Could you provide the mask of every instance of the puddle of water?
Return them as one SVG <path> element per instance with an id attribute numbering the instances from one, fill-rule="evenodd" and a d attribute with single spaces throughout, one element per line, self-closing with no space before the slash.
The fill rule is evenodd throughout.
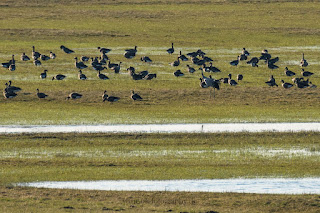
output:
<path id="1" fill-rule="evenodd" d="M 247 193 L 272 194 L 320 194 L 320 178 L 303 178 L 299 179 L 275 178 L 257 178 L 255 179 L 216 179 L 182 180 L 165 180 L 161 181 L 159 180 L 155 181 L 145 180 L 112 180 L 90 181 L 77 181 L 55 182 L 43 182 L 21 183 L 17 184 L 18 186 L 22 186 L 42 188 L 70 189 L 91 190 L 124 191 L 170 191 L 193 192 L 224 192 Z"/>
<path id="2" fill-rule="evenodd" d="M 134 132 L 149 133 L 198 133 L 203 132 L 207 133 L 226 132 L 265 132 L 269 131 L 276 132 L 288 132 L 311 131 L 320 132 L 320 123 L 220 123 L 218 124 L 148 124 L 126 125 L 65 125 L 23 126 L 16 125 L 10 126 L 0 126 L 0 134 L 27 133 L 130 133 Z"/>

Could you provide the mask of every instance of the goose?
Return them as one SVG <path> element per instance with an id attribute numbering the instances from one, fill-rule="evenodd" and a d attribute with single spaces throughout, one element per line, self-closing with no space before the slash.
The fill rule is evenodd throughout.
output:
<path id="1" fill-rule="evenodd" d="M 86 56 L 81 56 L 80 59 L 82 62 L 86 62 L 89 61 L 90 58 Z"/>
<path id="2" fill-rule="evenodd" d="M 107 101 L 112 103 L 117 101 L 121 99 L 118 97 L 113 96 L 109 96 L 105 93 L 108 91 L 105 90 L 102 96 L 103 100 L 103 102 Z"/>
<path id="3" fill-rule="evenodd" d="M 40 78 L 43 79 L 45 79 L 47 76 L 47 70 L 44 70 L 44 72 L 40 74 Z"/>
<path id="4" fill-rule="evenodd" d="M 78 99 L 82 97 L 82 94 L 81 94 L 74 92 L 72 93 L 70 93 L 66 99 L 68 100 L 71 99 Z"/>
<path id="5" fill-rule="evenodd" d="M 306 61 L 304 57 L 304 52 L 302 55 L 302 58 L 300 62 L 300 66 L 303 67 L 307 67 L 308 66 L 308 62 Z"/>
<path id="6" fill-rule="evenodd" d="M 247 60 L 247 56 L 244 54 L 240 54 L 239 56 L 241 61 L 246 60 Z"/>
<path id="7" fill-rule="evenodd" d="M 211 65 L 208 67 L 210 71 L 216 73 L 217 72 L 221 72 L 221 70 L 214 66 L 213 66 L 212 62 L 208 63 Z"/>
<path id="8" fill-rule="evenodd" d="M 227 84 L 229 80 L 229 78 L 221 78 L 219 79 L 220 81 L 221 82 L 225 84 Z"/>
<path id="9" fill-rule="evenodd" d="M 40 60 L 37 59 L 33 61 L 33 64 L 36 66 L 41 66 L 41 64 L 42 64 Z"/>
<path id="10" fill-rule="evenodd" d="M 128 52 L 135 53 L 137 52 L 137 46 L 135 46 L 134 49 L 127 49 L 124 51 Z"/>
<path id="11" fill-rule="evenodd" d="M 102 65 L 106 65 L 107 63 L 105 58 L 100 56 L 99 59 L 99 63 Z"/>
<path id="12" fill-rule="evenodd" d="M 242 74 L 238 74 L 237 77 L 238 82 L 239 81 L 243 80 L 243 75 Z"/>
<path id="13" fill-rule="evenodd" d="M 240 60 L 240 55 L 239 57 L 238 55 L 237 60 L 234 60 L 230 62 L 230 65 L 235 66 L 237 66 L 238 65 Z"/>
<path id="14" fill-rule="evenodd" d="M 182 70 L 176 70 L 173 74 L 177 77 L 183 76 L 185 74 L 180 71 Z"/>
<path id="15" fill-rule="evenodd" d="M 172 42 L 171 48 L 170 48 L 166 50 L 169 54 L 173 54 L 174 53 L 174 49 L 173 44 Z"/>
<path id="16" fill-rule="evenodd" d="M 8 69 L 11 71 L 15 71 L 16 69 L 15 63 L 14 63 L 10 64 L 10 65 Z"/>
<path id="17" fill-rule="evenodd" d="M 51 59 L 55 59 L 56 58 L 56 54 L 51 51 L 50 52 L 49 56 Z"/>
<path id="18" fill-rule="evenodd" d="M 200 66 L 199 70 L 206 72 L 210 72 L 211 71 L 209 66 L 208 68 L 205 63 L 204 65 L 203 63 L 202 68 Z"/>
<path id="19" fill-rule="evenodd" d="M 189 73 L 194 73 L 196 70 L 192 67 L 189 65 L 187 65 L 187 69 Z"/>
<path id="20" fill-rule="evenodd" d="M 305 88 L 309 87 L 309 79 L 305 80 L 302 78 L 296 78 L 294 83 L 296 84 L 298 88 Z"/>
<path id="21" fill-rule="evenodd" d="M 81 80 L 86 80 L 87 79 L 86 75 L 82 73 L 82 70 L 79 70 L 78 78 Z"/>
<path id="22" fill-rule="evenodd" d="M 51 79 L 54 80 L 64 80 L 62 79 L 66 78 L 66 76 L 61 74 L 59 74 L 55 76 Z"/>
<path id="23" fill-rule="evenodd" d="M 183 56 L 181 51 L 180 50 L 179 56 L 177 57 L 179 57 L 181 61 L 188 61 L 188 59 L 184 54 Z"/>
<path id="24" fill-rule="evenodd" d="M 127 69 L 129 72 L 129 73 L 133 80 L 142 80 L 144 76 L 140 74 L 136 74 L 135 71 L 136 70 L 132 67 L 130 67 Z"/>
<path id="25" fill-rule="evenodd" d="M 39 99 L 42 99 L 47 97 L 49 95 L 44 94 L 46 93 L 41 93 L 40 94 L 39 89 L 37 89 L 37 95 Z"/>
<path id="26" fill-rule="evenodd" d="M 60 48 L 61 49 L 66 53 L 69 54 L 74 53 L 74 51 L 68 48 L 63 45 L 61 45 Z"/>
<path id="27" fill-rule="evenodd" d="M 106 67 L 105 67 L 98 65 L 94 65 L 92 66 L 94 70 L 99 71 L 101 71 L 108 68 Z"/>
<path id="28" fill-rule="evenodd" d="M 274 63 L 268 63 L 268 65 L 267 65 L 269 69 L 273 70 L 279 68 L 278 66 L 273 64 Z"/>
<path id="29" fill-rule="evenodd" d="M 3 94 L 6 99 L 11 98 L 13 98 L 17 96 L 18 95 L 14 92 L 4 90 L 3 93 Z"/>
<path id="30" fill-rule="evenodd" d="M 41 54 L 40 53 L 35 51 L 35 46 L 32 46 L 32 57 L 35 61 L 36 60 L 40 57 Z"/>
<path id="31" fill-rule="evenodd" d="M 282 83 L 282 87 L 286 89 L 293 87 L 293 84 L 289 83 L 285 83 L 284 80 L 281 80 Z"/>
<path id="32" fill-rule="evenodd" d="M 271 54 L 268 53 L 268 50 L 264 49 L 263 51 L 262 49 L 261 55 L 259 59 L 262 60 L 266 60 L 264 61 L 271 59 Z"/>
<path id="33" fill-rule="evenodd" d="M 135 101 L 138 100 L 142 100 L 142 97 L 138 94 L 133 91 L 135 90 L 131 90 L 131 99 Z"/>
<path id="34" fill-rule="evenodd" d="M 313 82 L 309 82 L 309 88 L 316 88 L 317 86 L 313 84 L 311 83 Z"/>
<path id="35" fill-rule="evenodd" d="M 109 62 L 111 61 L 109 59 L 108 62 L 107 67 L 110 68 L 115 67 L 120 65 L 118 64 Z"/>
<path id="36" fill-rule="evenodd" d="M 200 78 L 200 87 L 202 88 L 206 88 L 210 87 L 210 98 L 211 96 L 211 86 L 213 89 L 213 97 L 215 97 L 215 89 L 219 90 L 220 89 L 219 82 L 221 81 L 213 79 L 211 75 L 209 77 L 205 77 L 202 71 L 202 78 Z"/>
<path id="37" fill-rule="evenodd" d="M 14 93 L 18 92 L 22 90 L 20 87 L 12 86 L 12 82 L 10 79 L 7 84 L 6 82 L 6 87 L 7 85 L 6 90 L 9 92 L 14 92 Z"/>
<path id="38" fill-rule="evenodd" d="M 272 59 L 268 59 L 266 60 L 268 64 L 273 64 L 279 61 L 279 57 L 276 57 Z"/>
<path id="39" fill-rule="evenodd" d="M 99 70 L 97 76 L 100 78 L 98 79 L 105 80 L 110 79 L 104 74 L 102 74 Z"/>
<path id="40" fill-rule="evenodd" d="M 290 77 L 295 75 L 295 73 L 294 72 L 289 70 L 288 67 L 285 67 L 285 72 L 286 76 Z"/>
<path id="41" fill-rule="evenodd" d="M 41 53 L 40 58 L 41 60 L 46 61 L 52 58 L 49 57 L 49 56 L 42 54 Z"/>
<path id="42" fill-rule="evenodd" d="M 9 62 L 2 63 L 2 66 L 5 68 L 9 68 L 11 64 L 15 64 L 14 55 L 12 55 L 12 59 L 10 60 L 9 61 Z"/>
<path id="43" fill-rule="evenodd" d="M 204 60 L 206 62 L 211 62 L 214 60 L 212 58 L 202 55 L 201 54 L 202 60 Z"/>
<path id="44" fill-rule="evenodd" d="M 197 55 L 201 57 L 205 57 L 203 56 L 207 54 L 200 49 L 197 50 Z"/>
<path id="45" fill-rule="evenodd" d="M 258 65 L 259 59 L 256 57 L 251 58 L 248 62 L 247 60 L 247 64 L 251 64 L 253 68 L 254 67 L 258 67 Z"/>
<path id="46" fill-rule="evenodd" d="M 157 77 L 157 74 L 151 73 L 147 74 L 144 78 L 146 80 L 150 80 Z"/>
<path id="47" fill-rule="evenodd" d="M 128 51 L 129 52 L 125 52 L 124 55 L 125 58 L 130 59 L 134 58 L 136 54 L 136 52 L 132 52 Z"/>
<path id="48" fill-rule="evenodd" d="M 208 88 L 208 85 L 204 82 L 202 78 L 199 78 L 200 82 L 200 87 L 203 88 Z"/>
<path id="49" fill-rule="evenodd" d="M 116 74 L 120 72 L 120 70 L 121 66 L 120 66 L 122 62 L 118 62 L 120 63 L 116 65 L 118 66 L 114 66 L 110 68 L 115 72 L 113 73 L 117 73 Z"/>
<path id="50" fill-rule="evenodd" d="M 267 82 L 265 82 L 265 83 L 270 86 L 273 87 L 273 86 L 277 86 L 278 88 L 278 85 L 277 85 L 273 76 L 272 74 Z"/>
<path id="51" fill-rule="evenodd" d="M 97 48 L 102 54 L 106 54 L 110 52 L 111 50 L 112 49 L 98 47 Z"/>
<path id="52" fill-rule="evenodd" d="M 105 54 L 101 53 L 101 58 L 105 60 L 105 61 L 109 60 L 109 57 Z"/>
<path id="53" fill-rule="evenodd" d="M 301 73 L 304 77 L 308 77 L 314 74 L 314 73 L 307 71 L 306 72 L 303 68 L 301 72 Z"/>
<path id="54" fill-rule="evenodd" d="M 144 56 L 140 58 L 140 60 L 145 62 L 149 62 L 149 63 L 153 61 L 147 56 Z"/>
<path id="55" fill-rule="evenodd" d="M 177 60 L 171 63 L 170 64 L 170 65 L 175 67 L 180 65 L 180 60 L 178 57 Z"/>
<path id="56" fill-rule="evenodd" d="M 232 86 L 236 86 L 238 83 L 234 80 L 232 79 L 232 75 L 230 74 L 228 74 L 229 79 L 228 80 L 228 84 Z"/>
<path id="57" fill-rule="evenodd" d="M 20 56 L 21 61 L 28 61 L 31 59 L 24 53 L 22 53 L 21 58 Z"/>
<path id="58" fill-rule="evenodd" d="M 75 67 L 79 69 L 84 69 L 88 67 L 88 66 L 83 63 L 82 61 L 78 62 L 78 57 L 73 58 L 75 59 Z"/>
<path id="59" fill-rule="evenodd" d="M 99 62 L 97 57 L 93 58 L 92 56 L 91 59 L 91 66 L 102 66 Z"/>
<path id="60" fill-rule="evenodd" d="M 196 52 L 189 52 L 191 53 L 187 53 L 187 57 L 188 56 L 192 58 L 198 56 L 198 53 Z"/>
<path id="61" fill-rule="evenodd" d="M 250 54 L 244 47 L 241 54 L 247 56 L 251 55 Z"/>

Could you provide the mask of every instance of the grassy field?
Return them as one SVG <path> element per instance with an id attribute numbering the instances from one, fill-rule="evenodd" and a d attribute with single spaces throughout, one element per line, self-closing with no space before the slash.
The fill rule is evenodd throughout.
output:
<path id="1" fill-rule="evenodd" d="M 238 133 L 234 134 L 163 134 L 160 141 L 158 134 L 72 134 L 0 135 L 0 147 L 1 175 L 0 190 L 1 194 L 0 205 L 3 212 L 16 212 L 26 208 L 28 212 L 40 210 L 53 212 L 65 211 L 71 208 L 80 211 L 95 211 L 107 209 L 111 211 L 122 210 L 128 212 L 162 212 L 172 210 L 176 212 L 205 212 L 209 211 L 230 212 L 237 210 L 241 212 L 316 212 L 320 209 L 319 195 L 266 195 L 222 193 L 122 192 L 107 192 L 70 190 L 38 189 L 15 187 L 11 183 L 41 181 L 87 180 L 120 179 L 145 180 L 231 178 L 244 177 L 248 178 L 263 177 L 318 177 L 320 171 L 318 166 L 320 145 L 319 140 L 319 133 Z"/>
<path id="2" fill-rule="evenodd" d="M 319 70 L 319 16 L 320 3 L 315 1 L 259 0 L 242 1 L 238 0 L 175 0 L 130 0 L 93 0 L 89 2 L 82 0 L 28 0 L 1 0 L 0 5 L 0 63 L 7 62 L 15 55 L 17 69 L 13 71 L 0 67 L 0 86 L 12 79 L 13 85 L 23 88 L 16 98 L 10 99 L 0 98 L 0 125 L 57 124 L 175 123 L 248 122 L 320 122 L 319 87 L 300 89 L 296 87 L 287 90 L 281 87 L 280 81 L 293 82 L 284 73 L 285 66 L 297 73 L 296 77 L 300 77 L 302 52 L 310 65 L 305 69 L 315 73 L 310 78 L 313 84 L 320 85 Z M 36 189 L 13 187 L 12 183 L 32 181 L 53 180 L 147 179 L 164 179 L 256 177 L 319 177 L 319 133 L 238 133 L 234 134 L 174 134 L 170 135 L 142 134 L 70 134 L 0 135 L 0 212 L 67 212 L 71 211 L 180 212 L 319 212 L 319 195 L 265 195 L 221 193 L 117 192 Z M 245 77 L 235 88 L 223 83 L 213 98 L 209 96 L 209 89 L 199 88 L 201 73 L 191 61 L 183 62 L 176 69 L 168 64 L 177 59 L 180 50 L 183 54 L 202 49 L 213 60 L 213 64 L 220 69 L 222 73 L 210 73 L 216 79 L 225 78 L 230 72 L 234 79 L 239 72 Z M 100 56 L 97 46 L 113 49 L 108 55 L 112 63 L 122 62 L 120 74 L 113 73 L 110 69 L 102 71 L 111 78 L 105 81 L 97 79 L 97 72 L 90 67 L 83 70 L 89 80 L 83 81 L 77 79 L 78 70 L 74 65 L 74 57 L 85 55 L 91 57 Z M 272 71 L 262 62 L 254 68 L 241 61 L 238 67 L 232 67 L 229 62 L 236 59 L 244 46 L 250 53 L 250 57 L 259 57 L 262 49 L 268 49 L 273 58 L 279 56 L 278 69 Z M 50 51 L 57 53 L 57 58 L 42 62 L 40 68 L 33 65 L 32 61 L 24 62 L 19 59 L 24 51 L 30 58 L 33 45 L 39 53 L 48 55 Z M 131 79 L 126 70 L 131 65 L 139 72 L 145 70 L 157 74 L 157 79 L 136 81 Z M 113 104 L 102 102 L 101 95 L 105 89 L 109 95 L 120 96 L 120 101 Z M 123 57 L 124 50 L 138 45 L 137 56 L 131 60 Z M 129 98 L 132 88 L 145 99 L 140 102 L 134 102 Z M 78 92 L 84 95 L 80 100 L 64 100 L 70 92 Z M 280 87 L 270 88 L 265 83 L 272 74 Z M 37 88 L 49 95 L 45 100 L 38 100 L 36 93 Z M 75 50 L 74 54 L 68 55 L 60 50 L 60 44 Z M 140 61 L 140 56 L 148 55 L 154 61 L 150 64 Z M 68 77 L 62 81 L 50 81 L 57 74 L 63 74 Z M 172 73 L 179 68 L 186 76 L 176 78 Z M 198 70 L 193 74 L 187 73 L 187 63 Z M 170 56 L 166 51 L 174 42 L 175 52 Z M 48 69 L 48 79 L 40 79 L 39 74 Z"/>

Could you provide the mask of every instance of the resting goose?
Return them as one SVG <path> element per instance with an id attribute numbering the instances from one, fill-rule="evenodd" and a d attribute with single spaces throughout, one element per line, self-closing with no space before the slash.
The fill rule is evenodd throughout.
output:
<path id="1" fill-rule="evenodd" d="M 39 92 L 39 89 L 37 89 L 37 95 L 39 99 L 42 99 L 48 97 L 46 96 L 49 96 L 44 93 Z"/>

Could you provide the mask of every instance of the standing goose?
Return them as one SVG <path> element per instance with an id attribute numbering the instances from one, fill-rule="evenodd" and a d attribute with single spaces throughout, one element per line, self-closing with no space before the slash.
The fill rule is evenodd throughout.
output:
<path id="1" fill-rule="evenodd" d="M 183 56 L 181 51 L 180 50 L 179 54 L 178 58 L 179 57 L 181 61 L 188 61 L 189 60 L 184 54 Z"/>
<path id="2" fill-rule="evenodd" d="M 35 46 L 32 46 L 32 57 L 35 61 L 36 60 L 40 57 L 41 54 L 40 53 L 35 51 Z"/>
<path id="3" fill-rule="evenodd" d="M 285 72 L 286 76 L 290 77 L 295 75 L 297 73 L 293 73 L 295 72 L 289 70 L 288 67 L 285 67 Z"/>
<path id="4" fill-rule="evenodd" d="M 49 95 L 44 94 L 46 93 L 41 93 L 40 94 L 39 89 L 37 89 L 37 95 L 39 99 L 43 99 L 47 97 Z"/>
<path id="5" fill-rule="evenodd" d="M 75 67 L 79 69 L 84 69 L 88 67 L 88 66 L 83 63 L 82 61 L 78 62 L 78 57 L 73 58 L 75 59 Z"/>
<path id="6" fill-rule="evenodd" d="M 99 70 L 97 76 L 100 78 L 98 79 L 105 80 L 110 79 L 104 74 L 102 74 Z"/>
<path id="7" fill-rule="evenodd" d="M 277 85 L 273 76 L 272 74 L 267 82 L 264 82 L 271 87 L 276 86 L 278 87 L 278 85 Z"/>
<path id="8" fill-rule="evenodd" d="M 79 70 L 78 78 L 81 80 L 86 80 L 87 79 L 86 75 L 82 73 L 82 70 Z"/>
<path id="9" fill-rule="evenodd" d="M 189 65 L 187 65 L 187 69 L 189 73 L 194 73 L 196 71 L 195 68 L 194 68 Z"/>
<path id="10" fill-rule="evenodd" d="M 10 63 L 8 70 L 9 69 L 11 71 L 15 71 L 16 70 L 15 61 L 13 58 L 11 65 Z M 14 56 L 14 55 L 13 54 L 13 56 Z"/>
<path id="11" fill-rule="evenodd" d="M 68 100 L 71 99 L 78 99 L 82 97 L 82 94 L 81 94 L 74 92 L 72 93 L 70 93 L 66 99 Z"/>
<path id="12" fill-rule="evenodd" d="M 63 45 L 61 45 L 60 48 L 61 49 L 66 53 L 69 54 L 74 53 L 74 51 L 68 48 Z"/>
<path id="13" fill-rule="evenodd" d="M 28 61 L 31 59 L 24 53 L 23 52 L 20 59 L 23 61 Z"/>
<path id="14" fill-rule="evenodd" d="M 134 58 L 136 54 L 136 52 L 132 52 L 128 51 L 130 52 L 125 52 L 124 55 L 125 58 L 130 59 Z"/>
<path id="15" fill-rule="evenodd" d="M 293 84 L 289 83 L 285 83 L 284 80 L 281 80 L 282 83 L 282 87 L 286 89 L 293 87 Z"/>
<path id="16" fill-rule="evenodd" d="M 6 89 L 5 90 L 9 92 L 14 92 L 14 93 L 18 92 L 22 90 L 20 87 L 12 86 L 12 82 L 10 79 L 9 82 L 4 85 L 6 85 Z"/>
<path id="17" fill-rule="evenodd" d="M 102 96 L 103 100 L 103 102 L 107 101 L 112 103 L 117 101 L 121 98 L 113 96 L 109 96 L 105 93 L 108 91 L 105 90 Z"/>
<path id="18" fill-rule="evenodd" d="M 174 49 L 173 44 L 172 42 L 171 48 L 167 49 L 167 51 L 169 54 L 173 54 L 174 53 Z"/>
<path id="19" fill-rule="evenodd" d="M 120 71 L 121 66 L 120 66 L 122 62 L 118 62 L 120 63 L 116 65 L 118 66 L 114 66 L 111 68 L 114 72 L 114 73 L 118 74 Z"/>
<path id="20" fill-rule="evenodd" d="M 9 68 L 10 65 L 15 63 L 14 56 L 15 55 L 12 55 L 12 59 L 10 60 L 9 61 L 9 62 L 2 63 L 2 66 L 5 68 Z"/>
<path id="21" fill-rule="evenodd" d="M 62 79 L 66 78 L 66 76 L 61 74 L 59 74 L 55 76 L 51 79 L 54 80 L 64 80 Z"/>
<path id="22" fill-rule="evenodd" d="M 137 51 L 137 46 L 135 46 L 134 49 L 127 49 L 124 51 L 129 52 L 136 53 Z"/>
<path id="23" fill-rule="evenodd" d="M 300 62 L 300 66 L 303 67 L 307 67 L 308 66 L 308 62 L 306 61 L 304 57 L 304 52 L 302 55 L 302 58 Z"/>
<path id="24" fill-rule="evenodd" d="M 240 59 L 240 55 L 239 57 L 238 55 L 237 60 L 234 60 L 230 62 L 230 65 L 234 66 L 238 66 Z"/>
<path id="25" fill-rule="evenodd" d="M 135 101 L 138 100 L 142 100 L 142 97 L 138 94 L 133 91 L 135 90 L 131 90 L 131 99 Z"/>
<path id="26" fill-rule="evenodd" d="M 304 77 L 308 77 L 314 74 L 314 73 L 307 71 L 306 72 L 303 68 L 301 73 Z"/>
<path id="27" fill-rule="evenodd" d="M 47 76 L 47 70 L 44 70 L 44 72 L 40 74 L 40 78 L 43 79 L 45 79 Z"/>

